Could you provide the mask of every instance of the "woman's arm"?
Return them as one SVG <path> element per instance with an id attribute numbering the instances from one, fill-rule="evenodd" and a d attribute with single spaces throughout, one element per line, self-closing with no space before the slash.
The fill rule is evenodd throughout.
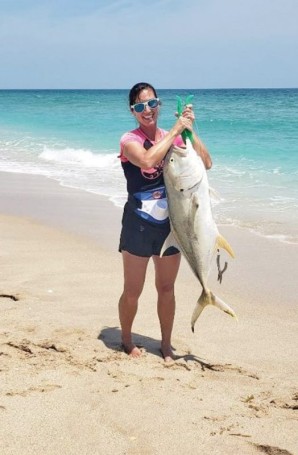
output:
<path id="1" fill-rule="evenodd" d="M 165 156 L 172 144 L 176 137 L 180 135 L 184 129 L 192 130 L 192 122 L 188 117 L 181 116 L 176 122 L 169 132 L 157 143 L 147 150 L 139 143 L 131 141 L 125 144 L 123 152 L 125 157 L 132 163 L 137 166 L 143 169 L 149 169 L 157 165 Z"/>

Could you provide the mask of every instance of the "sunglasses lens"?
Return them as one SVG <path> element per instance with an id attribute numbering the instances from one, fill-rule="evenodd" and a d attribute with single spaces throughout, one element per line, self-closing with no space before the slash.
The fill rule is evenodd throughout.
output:
<path id="1" fill-rule="evenodd" d="M 148 106 L 151 108 L 156 108 L 158 105 L 158 101 L 157 99 L 153 99 L 149 101 L 148 102 Z"/>
<path id="2" fill-rule="evenodd" d="M 145 107 L 144 103 L 137 103 L 139 104 L 135 104 L 134 107 L 135 112 L 140 113 L 144 111 Z"/>

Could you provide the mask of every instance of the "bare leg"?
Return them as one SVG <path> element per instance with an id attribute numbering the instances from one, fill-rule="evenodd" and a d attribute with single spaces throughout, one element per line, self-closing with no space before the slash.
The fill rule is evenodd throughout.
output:
<path id="1" fill-rule="evenodd" d="M 171 338 L 175 312 L 175 305 L 174 286 L 179 268 L 181 258 L 181 254 L 175 254 L 175 255 L 163 257 L 153 256 L 155 266 L 156 274 L 155 282 L 158 295 L 157 309 L 160 322 L 162 340 L 161 343 L 161 351 L 165 361 L 171 361 L 174 357 L 171 345 Z"/>
<path id="2" fill-rule="evenodd" d="M 124 289 L 119 301 L 119 315 L 122 332 L 122 341 L 125 351 L 126 352 L 133 357 L 138 357 L 141 355 L 141 351 L 135 345 L 132 340 L 132 325 L 137 312 L 139 295 L 140 296 L 143 289 L 149 258 L 135 256 L 123 250 L 122 252 L 124 275 Z"/>

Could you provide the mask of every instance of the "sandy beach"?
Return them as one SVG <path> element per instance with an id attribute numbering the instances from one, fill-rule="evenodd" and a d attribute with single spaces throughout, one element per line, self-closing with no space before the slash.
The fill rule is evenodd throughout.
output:
<path id="1" fill-rule="evenodd" d="M 132 359 L 121 350 L 117 304 L 122 290 L 122 269 L 121 256 L 117 251 L 122 211 L 103 198 L 74 189 L 66 188 L 51 180 L 31 175 L 0 173 L 0 263 L 1 271 L 0 294 L 1 315 L 0 348 L 0 433 L 1 455 L 95 455 L 99 454 L 128 455 L 184 454 L 221 455 L 247 454 L 298 455 L 298 342 L 297 268 L 298 264 L 298 246 L 260 237 L 247 231 L 229 227 L 220 227 L 220 231 L 229 241 L 236 253 L 236 260 L 228 259 L 229 265 L 221 285 L 217 282 L 215 264 L 210 279 L 210 288 L 234 309 L 238 316 L 238 322 L 214 308 L 207 308 L 198 320 L 193 334 L 190 328 L 190 318 L 201 288 L 186 263 L 182 261 L 176 288 L 177 307 L 173 335 L 173 345 L 177 359 L 168 365 L 164 363 L 159 351 L 160 330 L 157 317 L 153 270 L 151 264 L 134 327 L 135 341 L 144 351 L 140 359 Z"/>

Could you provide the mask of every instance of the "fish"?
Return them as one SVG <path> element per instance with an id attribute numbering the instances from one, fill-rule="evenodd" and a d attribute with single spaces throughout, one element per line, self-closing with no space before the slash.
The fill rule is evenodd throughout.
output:
<path id="1" fill-rule="evenodd" d="M 164 160 L 163 173 L 166 190 L 171 231 L 161 250 L 160 257 L 168 247 L 174 246 L 181 251 L 193 272 L 202 286 L 202 291 L 193 311 L 191 319 L 191 328 L 193 332 L 196 321 L 205 307 L 210 304 L 220 309 L 231 316 L 237 319 L 235 312 L 221 299 L 211 292 L 208 286 L 208 279 L 212 266 L 213 255 L 222 247 L 233 259 L 235 256 L 234 251 L 227 241 L 219 232 L 212 213 L 211 199 L 212 189 L 210 189 L 206 169 L 201 158 L 194 149 L 190 140 L 186 139 L 185 148 L 174 145 L 170 148 Z"/>

